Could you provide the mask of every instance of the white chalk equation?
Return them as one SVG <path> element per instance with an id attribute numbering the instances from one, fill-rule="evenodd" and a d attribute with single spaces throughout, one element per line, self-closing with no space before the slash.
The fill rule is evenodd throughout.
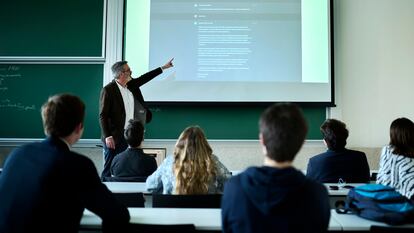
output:
<path id="1" fill-rule="evenodd" d="M 21 68 L 19 66 L 15 65 L 10 65 L 6 66 L 0 67 L 0 71 L 19 71 Z"/>
<path id="2" fill-rule="evenodd" d="M 2 99 L 4 100 L 0 100 L 0 108 L 3 108 L 16 109 L 20 111 L 32 111 L 36 110 L 36 106 L 33 104 L 23 104 L 19 102 L 15 102 L 9 99 Z"/>
<path id="3" fill-rule="evenodd" d="M 9 87 L 7 86 L 7 82 L 8 80 L 22 78 L 23 76 L 20 72 L 21 67 L 14 65 L 7 65 L 9 66 L 4 66 L 0 67 L 0 93 L 9 91 Z"/>

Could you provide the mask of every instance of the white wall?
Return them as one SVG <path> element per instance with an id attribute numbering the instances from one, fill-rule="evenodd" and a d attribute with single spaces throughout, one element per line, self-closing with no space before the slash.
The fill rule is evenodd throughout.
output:
<path id="1" fill-rule="evenodd" d="M 345 121 L 350 131 L 350 137 L 347 145 L 354 147 L 380 147 L 388 142 L 389 125 L 395 118 L 404 116 L 414 120 L 413 102 L 414 98 L 414 15 L 414 0 L 336 0 L 335 32 L 336 88 L 337 107 L 331 110 L 332 117 L 338 118 Z"/>

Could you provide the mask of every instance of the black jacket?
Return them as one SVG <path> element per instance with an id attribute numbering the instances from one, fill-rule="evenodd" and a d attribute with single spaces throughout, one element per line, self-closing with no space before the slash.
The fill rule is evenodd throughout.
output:
<path id="1" fill-rule="evenodd" d="M 86 157 L 71 151 L 65 143 L 57 138 L 48 138 L 42 142 L 29 144 L 16 149 L 8 156 L 0 178 L 0 233 L 51 232 L 77 233 L 85 207 L 102 218 L 103 232 L 116 232 L 127 227 L 129 220 L 129 213 L 126 207 L 120 204 L 100 180 L 93 162 Z"/>
<path id="2" fill-rule="evenodd" d="M 112 176 L 119 177 L 147 177 L 153 173 L 157 168 L 157 164 L 155 158 L 149 155 L 144 153 L 142 149 L 138 148 L 128 148 L 128 149 L 115 156 L 112 162 L 110 171 Z"/>
<path id="3" fill-rule="evenodd" d="M 310 159 L 308 163 L 307 171 L 306 176 L 319 182 L 324 183 L 337 183 L 340 177 L 344 181 L 350 183 L 368 183 L 370 180 L 370 171 L 368 163 L 366 156 L 363 152 L 345 149 L 337 151 L 329 150 L 321 154 L 315 156 Z"/>

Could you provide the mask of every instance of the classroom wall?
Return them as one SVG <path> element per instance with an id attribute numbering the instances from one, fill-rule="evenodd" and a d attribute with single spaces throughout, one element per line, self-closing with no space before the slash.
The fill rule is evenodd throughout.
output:
<path id="1" fill-rule="evenodd" d="M 347 123 L 350 134 L 348 141 L 348 147 L 366 152 L 371 169 L 377 169 L 380 148 L 388 142 L 388 131 L 391 121 L 398 117 L 404 116 L 414 120 L 414 114 L 412 102 L 414 98 L 414 71 L 414 28 L 412 24 L 414 20 L 414 1 L 410 0 L 335 0 L 335 95 L 337 107 L 332 108 L 328 111 L 331 117 L 340 119 Z M 263 157 L 258 141 L 215 141 L 211 143 L 215 152 L 230 170 L 241 170 L 248 166 L 262 164 Z M 306 169 L 307 161 L 311 156 L 325 150 L 322 142 L 308 141 L 296 158 L 295 165 L 300 169 Z M 102 168 L 102 150 L 93 146 L 88 148 L 74 148 L 94 159 L 99 172 Z M 160 147 L 167 148 L 167 154 L 171 153 L 175 141 L 152 140 L 145 142 L 146 147 Z M 4 158 L 13 147 L 3 146 L 0 149 L 0 167 L 2 166 Z"/>
<path id="2" fill-rule="evenodd" d="M 336 0 L 335 32 L 335 47 L 336 97 L 337 107 L 331 109 L 331 116 L 345 121 L 350 131 L 350 136 L 348 140 L 348 145 L 354 147 L 364 147 L 373 148 L 380 147 L 388 143 L 389 124 L 396 118 L 404 116 L 414 120 L 413 102 L 414 98 L 414 28 L 412 24 L 414 20 L 414 1 L 410 0 Z"/>
<path id="3" fill-rule="evenodd" d="M 258 140 L 235 141 L 213 140 L 209 140 L 210 144 L 213 150 L 213 153 L 218 156 L 220 160 L 229 170 L 236 171 L 240 171 L 250 166 L 260 166 L 263 162 L 264 157 Z M 301 170 L 306 170 L 308 160 L 311 156 L 325 151 L 325 147 L 321 141 L 307 141 L 294 160 L 294 166 Z M 90 146 L 80 145 L 75 145 L 73 150 L 85 155 L 92 159 L 96 167 L 99 174 L 100 174 L 103 168 L 103 161 L 102 148 L 96 146 L 91 144 Z M 175 140 L 148 140 L 143 142 L 143 147 L 148 148 L 166 148 L 166 155 L 171 155 L 175 144 Z M 378 169 L 379 156 L 380 148 L 354 147 L 356 148 L 350 148 L 366 152 L 371 171 Z M 1 167 L 7 155 L 15 146 L 0 147 L 0 167 Z"/>

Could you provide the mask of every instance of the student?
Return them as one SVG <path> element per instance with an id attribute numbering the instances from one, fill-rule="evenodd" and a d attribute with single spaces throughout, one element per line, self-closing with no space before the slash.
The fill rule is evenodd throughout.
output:
<path id="1" fill-rule="evenodd" d="M 111 166 L 111 173 L 113 177 L 136 177 L 145 178 L 152 174 L 157 168 L 157 164 L 154 157 L 144 153 L 143 149 L 141 147 L 144 137 L 144 126 L 140 121 L 131 119 L 125 131 L 124 135 L 129 147 L 127 150 L 115 156 Z"/>
<path id="2" fill-rule="evenodd" d="M 208 143 L 203 131 L 199 126 L 192 126 L 185 129 L 181 134 L 175 146 L 174 154 L 167 157 L 153 174 L 147 178 L 146 186 L 149 191 L 158 192 L 162 189 L 162 194 L 195 194 L 222 193 L 225 182 L 231 175 L 227 168 L 220 162 L 216 156 L 212 154 L 212 149 Z"/>
<path id="3" fill-rule="evenodd" d="M 0 233 L 31 232 L 60 232 L 77 233 L 84 210 L 86 208 L 102 218 L 102 224 L 103 232 L 118 232 L 127 227 L 129 220 L 129 214 L 127 208 L 116 201 L 113 195 L 100 180 L 93 162 L 85 156 L 71 151 L 71 146 L 79 140 L 83 132 L 83 124 L 85 112 L 85 105 L 78 97 L 67 94 L 51 96 L 41 109 L 44 131 L 47 136 L 45 140 L 28 144 L 16 149 L 8 156 L 0 178 Z"/>
<path id="4" fill-rule="evenodd" d="M 410 120 L 406 118 L 397 118 L 392 123 L 390 127 L 390 140 L 389 145 L 383 147 L 381 152 L 379 168 L 377 179 L 377 183 L 393 187 L 400 193 L 410 199 L 414 202 L 414 123 Z"/>
<path id="5" fill-rule="evenodd" d="M 324 183 L 338 183 L 341 178 L 344 182 L 353 183 L 369 183 L 370 179 L 370 171 L 367 159 L 365 153 L 359 151 L 351 150 L 345 148 L 346 143 L 349 133 L 344 123 L 335 119 L 328 119 L 321 125 L 320 130 L 322 133 L 324 142 L 328 149 L 327 151 L 311 158 L 308 163 L 306 176 L 317 181 Z"/>
<path id="6" fill-rule="evenodd" d="M 251 167 L 238 175 L 233 177 L 226 183 L 222 200 L 222 225 L 224 233 L 240 233 L 289 232 L 323 232 L 327 230 L 330 216 L 329 198 L 326 188 L 321 184 L 305 177 L 302 172 L 293 167 L 292 162 L 304 142 L 307 131 L 307 125 L 301 111 L 297 106 L 287 103 L 274 104 L 265 110 L 260 119 L 260 142 L 265 155 L 263 167 Z"/>

